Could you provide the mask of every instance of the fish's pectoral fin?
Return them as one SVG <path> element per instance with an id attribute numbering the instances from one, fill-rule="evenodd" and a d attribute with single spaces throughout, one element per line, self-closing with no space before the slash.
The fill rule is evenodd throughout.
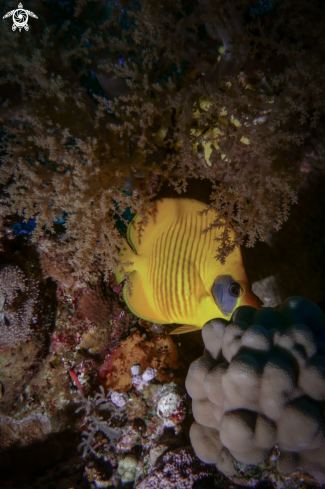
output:
<path id="1" fill-rule="evenodd" d="M 182 334 L 201 330 L 201 328 L 193 325 L 183 325 L 179 327 L 178 327 L 169 333 L 171 335 L 178 334 Z"/>

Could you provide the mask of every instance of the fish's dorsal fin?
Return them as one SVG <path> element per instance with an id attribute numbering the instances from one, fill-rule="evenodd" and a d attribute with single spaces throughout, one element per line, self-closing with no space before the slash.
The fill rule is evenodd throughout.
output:
<path id="1" fill-rule="evenodd" d="M 190 199 L 178 198 L 180 199 L 170 198 L 164 198 L 153 201 L 153 205 L 148 211 L 148 221 L 146 225 L 143 225 L 141 232 L 141 242 L 139 242 L 139 227 L 142 221 L 142 217 L 138 215 L 135 216 L 129 224 L 127 231 L 127 241 L 135 253 L 141 254 L 147 249 L 152 249 L 153 244 L 158 237 L 176 221 L 178 221 L 189 212 L 200 212 L 207 206 L 200 202 Z"/>
<path id="2" fill-rule="evenodd" d="M 196 326 L 190 325 L 183 325 L 179 327 L 178 327 L 169 333 L 171 335 L 178 334 L 182 334 L 201 330 L 201 328 Z"/>

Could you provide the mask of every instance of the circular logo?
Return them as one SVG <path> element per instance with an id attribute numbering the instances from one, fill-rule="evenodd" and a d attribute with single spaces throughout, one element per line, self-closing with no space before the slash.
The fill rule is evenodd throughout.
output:
<path id="1" fill-rule="evenodd" d="M 28 29 L 28 24 L 27 26 L 28 20 L 28 15 L 25 9 L 16 9 L 13 15 L 13 21 L 14 25 L 12 27 L 14 31 L 17 28 L 20 30 L 27 27 L 27 31 Z"/>

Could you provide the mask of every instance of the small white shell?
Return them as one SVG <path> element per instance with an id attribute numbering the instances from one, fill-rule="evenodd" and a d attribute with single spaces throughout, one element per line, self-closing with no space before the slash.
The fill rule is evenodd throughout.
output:
<path id="1" fill-rule="evenodd" d="M 116 406 L 120 408 L 125 406 L 128 401 L 127 397 L 125 394 L 114 391 L 111 394 L 110 398 L 112 403 Z"/>
<path id="2" fill-rule="evenodd" d="M 143 381 L 148 382 L 149 382 L 154 379 L 157 373 L 157 370 L 153 368 L 149 367 L 148 367 L 142 375 L 142 377 Z"/>
<path id="3" fill-rule="evenodd" d="M 131 367 L 131 374 L 134 376 L 140 375 L 141 373 L 141 365 L 139 364 L 137 364 Z"/>

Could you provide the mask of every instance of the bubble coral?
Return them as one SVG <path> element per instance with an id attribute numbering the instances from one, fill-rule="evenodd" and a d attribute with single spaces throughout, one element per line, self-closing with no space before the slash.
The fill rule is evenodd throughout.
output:
<path id="1" fill-rule="evenodd" d="M 186 388 L 192 399 L 193 414 L 195 419 L 190 431 L 191 442 L 198 457 L 206 463 L 216 463 L 219 469 L 227 475 L 236 475 L 236 470 L 233 458 L 243 464 L 259 464 L 266 460 L 276 444 L 281 452 L 276 466 L 280 472 L 289 473 L 298 469 L 309 473 L 321 484 L 325 484 L 325 419 L 324 412 L 325 390 L 325 315 L 315 304 L 301 297 L 291 297 L 275 308 L 263 308 L 257 311 L 249 306 L 239 307 L 234 313 L 230 322 L 222 319 L 215 319 L 206 323 L 202 329 L 205 351 L 203 356 L 191 364 L 186 381 Z"/>

